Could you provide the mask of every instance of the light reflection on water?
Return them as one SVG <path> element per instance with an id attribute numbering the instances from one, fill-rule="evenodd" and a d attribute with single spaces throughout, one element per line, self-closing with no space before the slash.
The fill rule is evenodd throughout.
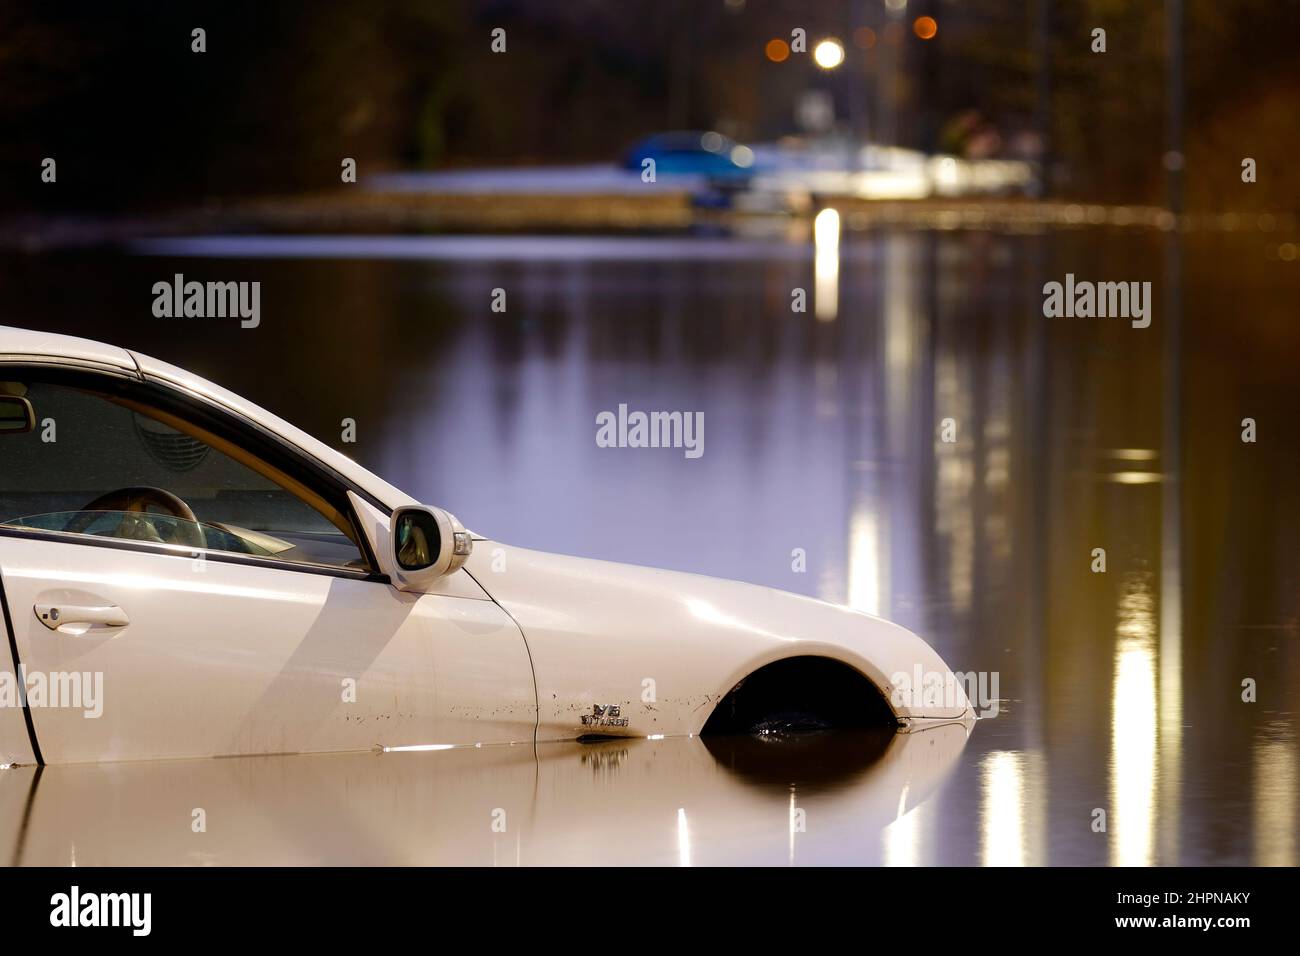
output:
<path id="1" fill-rule="evenodd" d="M 1045 843 L 1042 831 L 1042 780 L 1040 770 L 1040 755 L 1030 751 L 990 751 L 981 761 L 981 834 L 980 863 L 986 866 L 1015 866 L 1042 865 L 1045 861 Z"/>
<path id="2" fill-rule="evenodd" d="M 1150 591 L 1150 575 L 1129 575 L 1121 585 L 1113 684 L 1110 831 L 1112 864 L 1128 866 L 1147 866 L 1153 863 L 1154 800 L 1157 779 L 1156 658 L 1153 596 Z"/>
<path id="3" fill-rule="evenodd" d="M 1295 740 L 1293 736 L 1289 741 L 1277 740 L 1257 740 L 1254 745 L 1253 764 L 1255 797 L 1253 811 L 1255 851 L 1251 863 L 1267 866 L 1296 866 L 1296 817 L 1294 811 L 1297 801 L 1297 766 Z"/>
<path id="4" fill-rule="evenodd" d="M 896 620 L 928 638 L 957 671 L 998 670 L 1004 700 L 998 718 L 982 722 L 923 801 L 905 785 L 880 797 L 854 833 L 851 802 L 792 828 L 790 779 L 713 796 L 734 820 L 719 828 L 691 801 L 695 777 L 680 782 L 664 817 L 627 851 L 657 860 L 1002 864 L 1297 863 L 1297 709 L 1300 681 L 1297 641 L 1300 502 L 1293 317 L 1297 278 L 1266 264 L 1248 239 L 1188 250 L 1182 316 L 1165 313 L 1163 236 L 1135 234 L 852 233 L 821 227 L 814 242 L 699 239 L 397 238 L 297 247 L 224 238 L 212 258 L 76 257 L 5 263 L 18 282 L 10 322 L 116 341 L 209 375 L 330 441 L 344 416 L 358 420 L 359 443 L 341 448 L 412 494 L 454 510 L 470 527 L 514 544 L 738 578 L 849 604 Z M 162 324 L 148 315 L 151 283 L 174 273 L 263 281 L 263 327 L 251 333 L 213 324 Z M 1040 285 L 1065 273 L 1154 281 L 1157 313 L 1149 331 L 1101 320 L 1043 321 Z M 679 449 L 614 450 L 595 446 L 595 414 L 618 408 L 705 412 L 705 456 L 688 461 Z M 550 816 L 553 826 L 597 833 L 623 819 L 573 776 L 575 812 Z M 573 860 L 560 835 L 535 831 L 524 863 Z M 1268 441 L 1243 446 L 1238 423 L 1247 413 L 1267 423 Z M 1259 681 L 1258 703 L 1240 701 L 1244 677 Z M 486 761 L 477 787 L 510 776 Z M 790 311 L 795 287 L 810 293 L 807 313 Z M 494 288 L 507 290 L 507 313 L 490 311 Z M 1106 548 L 1107 573 L 1093 574 L 1090 554 Z M 1093 831 L 1094 808 L 1107 810 L 1107 830 Z M 1182 368 L 1181 388 L 1170 390 L 1167 370 Z M 836 826 L 854 834 L 847 842 L 826 838 Z M 442 800 L 478 800 L 453 788 Z"/>

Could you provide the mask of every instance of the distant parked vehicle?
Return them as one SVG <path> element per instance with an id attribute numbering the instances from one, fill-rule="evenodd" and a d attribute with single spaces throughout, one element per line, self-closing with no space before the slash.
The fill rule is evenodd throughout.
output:
<path id="1" fill-rule="evenodd" d="M 622 164 L 625 168 L 641 172 L 647 168 L 646 160 L 653 160 L 656 177 L 664 175 L 702 176 L 714 188 L 736 188 L 745 186 L 753 175 L 754 153 L 750 148 L 714 131 L 677 131 L 657 134 L 642 139 L 625 152 Z"/>

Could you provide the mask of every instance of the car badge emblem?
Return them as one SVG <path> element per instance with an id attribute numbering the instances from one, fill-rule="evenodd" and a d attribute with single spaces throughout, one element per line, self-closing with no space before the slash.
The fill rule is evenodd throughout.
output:
<path id="1" fill-rule="evenodd" d="M 593 704 L 591 715 L 581 715 L 581 722 L 584 726 L 599 727 L 615 727 L 626 728 L 629 722 L 627 718 L 621 717 L 621 705 L 609 705 Z"/>

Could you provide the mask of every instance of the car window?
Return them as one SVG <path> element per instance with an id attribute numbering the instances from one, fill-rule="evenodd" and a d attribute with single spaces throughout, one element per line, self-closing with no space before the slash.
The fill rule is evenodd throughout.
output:
<path id="1" fill-rule="evenodd" d="M 277 470 L 238 448 L 197 437 L 206 433 L 164 413 L 121 399 L 64 385 L 0 381 L 0 393 L 25 396 L 32 405 L 37 427 L 26 433 L 0 433 L 0 524 L 9 528 L 48 531 L 129 540 L 335 567 L 366 568 L 366 563 L 349 522 L 337 513 L 329 514 L 291 490 L 292 481 L 279 482 Z"/>

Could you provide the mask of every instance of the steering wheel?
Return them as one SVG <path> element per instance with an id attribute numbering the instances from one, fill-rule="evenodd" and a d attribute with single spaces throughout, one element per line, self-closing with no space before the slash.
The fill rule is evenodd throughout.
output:
<path id="1" fill-rule="evenodd" d="M 169 542 L 199 548 L 207 547 L 202 528 L 190 507 L 179 497 L 161 488 L 145 486 L 134 486 L 120 489 L 103 494 L 85 505 L 68 521 L 63 530 L 67 532 L 82 533 L 97 517 L 97 512 L 125 512 L 114 536 L 159 541 L 163 540 L 147 516 L 147 509 L 151 504 L 177 519 L 174 538 Z"/>

